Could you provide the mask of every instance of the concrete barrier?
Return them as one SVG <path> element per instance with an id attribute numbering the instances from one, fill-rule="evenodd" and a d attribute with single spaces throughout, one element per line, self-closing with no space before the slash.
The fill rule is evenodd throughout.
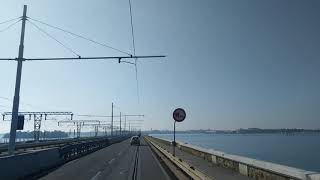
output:
<path id="1" fill-rule="evenodd" d="M 39 171 L 47 169 L 52 167 L 60 163 L 61 159 L 59 153 L 59 148 L 54 148 L 50 149 L 43 150 L 12 156 L 0 157 L 0 179 L 21 179 L 28 176 L 39 172 Z"/>
<path id="2" fill-rule="evenodd" d="M 320 180 L 320 173 L 309 171 L 304 170 L 286 166 L 268 162 L 258 160 L 241 156 L 228 154 L 224 152 L 218 151 L 211 149 L 206 149 L 188 144 L 181 142 L 177 142 L 177 147 L 181 150 L 185 152 L 189 153 L 195 156 L 200 157 L 219 166 L 231 169 L 251 178 L 258 180 Z M 161 143 L 170 144 L 170 141 L 168 140 L 152 137 L 155 142 Z"/>
<path id="3" fill-rule="evenodd" d="M 76 144 L 65 144 L 64 147 L 58 147 L 39 150 L 11 156 L 6 156 L 0 157 L 0 180 L 19 179 L 24 179 L 29 178 L 42 172 L 61 164 L 77 158 L 81 157 L 105 147 L 112 144 L 117 143 L 129 138 L 129 136 L 117 136 L 119 137 L 102 138 L 90 139 L 84 142 L 80 142 Z M 69 158 L 65 158 L 67 154 Z"/>

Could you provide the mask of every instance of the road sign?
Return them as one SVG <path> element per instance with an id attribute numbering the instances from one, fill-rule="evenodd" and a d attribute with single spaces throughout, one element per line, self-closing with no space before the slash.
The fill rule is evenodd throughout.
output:
<path id="1" fill-rule="evenodd" d="M 174 110 L 173 115 L 173 119 L 178 122 L 181 122 L 185 120 L 186 116 L 186 111 L 185 113 L 184 109 L 180 108 L 178 108 Z"/>

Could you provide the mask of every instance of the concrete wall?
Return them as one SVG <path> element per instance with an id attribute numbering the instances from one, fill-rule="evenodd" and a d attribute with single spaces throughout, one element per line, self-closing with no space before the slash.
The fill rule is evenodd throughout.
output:
<path id="1" fill-rule="evenodd" d="M 249 177 L 256 180 L 320 180 L 320 173 L 312 172 L 290 167 L 268 162 L 262 161 L 240 156 L 228 154 L 220 151 L 211 150 L 202 148 L 181 142 L 177 142 L 177 147 L 181 150 L 189 153 L 220 166 L 231 169 Z M 168 144 L 171 141 L 152 137 L 155 142 Z"/>
<path id="2" fill-rule="evenodd" d="M 61 162 L 61 161 L 58 148 L 51 148 L 53 149 L 48 149 L 39 151 L 12 156 L 0 157 L 0 179 L 20 179 L 22 178 L 46 169 L 54 166 Z"/>
<path id="3" fill-rule="evenodd" d="M 30 176 L 40 173 L 55 166 L 56 166 L 69 161 L 63 158 L 63 154 L 65 154 L 69 151 L 73 150 L 72 148 L 66 151 L 67 152 L 62 152 L 62 148 L 51 148 L 47 149 L 39 150 L 17 155 L 0 157 L 0 180 L 23 179 Z M 128 138 L 128 136 L 120 136 L 122 137 L 102 138 L 98 138 L 97 142 L 102 141 L 107 141 L 107 145 L 120 142 Z M 86 155 L 78 153 L 80 154 L 74 158 L 77 158 Z M 98 147 L 94 151 L 100 149 L 106 146 Z M 77 144 L 73 145 L 77 147 Z M 63 147 L 67 149 L 67 146 Z M 89 153 L 93 152 L 92 150 Z M 93 143 L 95 142 L 90 142 Z"/>

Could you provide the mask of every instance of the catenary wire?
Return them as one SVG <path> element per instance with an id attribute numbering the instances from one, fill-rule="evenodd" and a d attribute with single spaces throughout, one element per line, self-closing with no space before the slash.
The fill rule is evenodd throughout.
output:
<path id="1" fill-rule="evenodd" d="M 96 44 L 107 48 L 112 49 L 119 52 L 129 55 L 133 55 L 125 51 L 115 48 L 111 46 L 94 40 L 83 36 L 72 32 L 61 28 L 53 25 L 51 25 L 45 22 L 38 20 L 28 17 L 28 19 L 29 19 L 42 24 L 47 26 L 64 32 L 76 37 L 89 41 Z"/>
<path id="2" fill-rule="evenodd" d="M 0 23 L 0 24 L 4 24 L 18 19 L 21 19 L 21 17 L 17 17 L 19 18 L 15 18 L 1 22 Z"/>
<path id="3" fill-rule="evenodd" d="M 20 18 L 19 20 L 15 22 L 0 30 L 0 32 L 3 32 L 9 29 L 15 25 L 20 21 L 21 21 Z"/>
<path id="4" fill-rule="evenodd" d="M 74 50 L 69 47 L 65 45 L 60 41 L 51 35 L 43 29 L 38 26 L 29 20 L 27 21 L 31 23 L 29 24 L 31 24 L 35 27 L 40 31 L 55 41 L 63 47 L 69 51 L 73 54 L 79 57 L 80 57 L 80 55 L 74 51 Z"/>
<path id="5" fill-rule="evenodd" d="M 132 5 L 131 0 L 128 0 L 129 2 L 130 15 L 131 29 L 132 40 L 133 50 L 134 55 L 136 55 L 135 39 L 134 32 L 133 18 L 132 9 Z M 138 103 L 140 103 L 139 85 L 138 76 L 138 71 L 137 64 L 138 60 L 136 57 L 134 65 L 135 67 L 135 71 L 136 85 L 137 95 Z"/>

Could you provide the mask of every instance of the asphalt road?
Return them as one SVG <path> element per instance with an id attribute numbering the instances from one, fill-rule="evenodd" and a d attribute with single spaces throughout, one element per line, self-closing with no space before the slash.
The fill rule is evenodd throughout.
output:
<path id="1" fill-rule="evenodd" d="M 73 179 L 82 180 L 96 180 L 105 179 L 128 180 L 132 180 L 134 171 L 138 172 L 136 174 L 137 179 L 146 180 L 157 180 L 170 179 L 157 160 L 150 149 L 141 137 L 141 146 L 130 146 L 129 140 L 124 141 L 120 143 L 115 144 L 83 157 L 72 161 L 68 163 L 63 165 L 57 169 L 41 179 L 46 180 L 54 180 L 52 179 L 67 180 Z M 137 161 L 135 160 L 137 156 Z"/>

